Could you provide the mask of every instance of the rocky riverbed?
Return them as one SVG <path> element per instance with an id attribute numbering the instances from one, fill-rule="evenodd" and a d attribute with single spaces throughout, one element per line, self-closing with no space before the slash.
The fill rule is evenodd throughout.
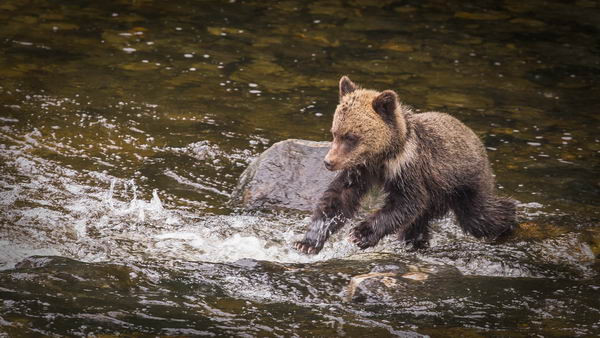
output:
<path id="1" fill-rule="evenodd" d="M 598 336 L 600 332 L 600 299 L 599 122 L 599 7 L 595 1 L 533 1 L 472 2 L 406 1 L 164 2 L 150 1 L 64 2 L 8 0 L 0 2 L 0 311 L 0 336 L 172 335 L 269 336 Z M 343 73 L 369 88 L 397 90 L 403 102 L 420 111 L 440 110 L 453 114 L 477 132 L 487 148 L 501 193 L 518 200 L 520 228 L 501 244 L 478 241 L 461 233 L 451 216 L 434 223 L 430 249 L 414 252 L 389 237 L 376 247 L 362 252 L 346 241 L 348 227 L 332 238 L 317 256 L 302 255 L 291 248 L 308 224 L 307 210 L 317 190 L 301 194 L 298 205 L 277 205 L 283 199 L 259 200 L 260 195 L 243 195 L 258 208 L 231 202 L 241 175 L 267 148 L 289 139 L 328 141 L 331 117 L 337 103 L 337 81 Z M 302 171 L 281 171 L 289 175 L 263 192 L 270 193 L 327 180 L 311 166 Z M 286 165 L 310 158 L 304 140 Z M 307 175 L 306 181 L 293 177 L 292 173 Z"/>

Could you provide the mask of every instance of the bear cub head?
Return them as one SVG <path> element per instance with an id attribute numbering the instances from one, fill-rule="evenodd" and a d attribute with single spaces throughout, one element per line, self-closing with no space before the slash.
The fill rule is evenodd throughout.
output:
<path id="1" fill-rule="evenodd" d="M 348 169 L 360 165 L 373 165 L 380 162 L 380 160 L 399 152 L 405 141 L 407 132 L 405 114 L 409 111 L 402 107 L 395 92 L 391 90 L 380 92 L 361 88 L 354 84 L 347 76 L 343 76 L 339 83 L 339 103 L 334 114 L 331 131 L 333 138 L 331 147 L 324 160 L 325 167 L 331 171 Z"/>

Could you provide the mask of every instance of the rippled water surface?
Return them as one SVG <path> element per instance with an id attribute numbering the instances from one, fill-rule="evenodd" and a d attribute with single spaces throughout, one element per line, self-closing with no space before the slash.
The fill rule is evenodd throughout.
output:
<path id="1" fill-rule="evenodd" d="M 117 334 L 281 336 L 297 335 L 406 336 L 491 335 L 600 336 L 600 122 L 600 4 L 594 1 L 295 1 L 273 2 L 207 1 L 85 1 L 5 0 L 0 7 L 0 336 Z M 344 240 L 349 229 L 335 236 L 318 256 L 304 256 L 290 248 L 308 223 L 307 215 L 275 212 L 246 212 L 227 203 L 243 168 L 271 144 L 289 138 L 326 140 L 337 97 L 337 82 L 342 73 L 368 88 L 397 90 L 402 100 L 419 111 L 439 110 L 453 114 L 475 130 L 485 142 L 502 193 L 519 200 L 520 229 L 503 243 L 486 243 L 461 234 L 451 216 L 436 223 L 430 249 L 413 253 L 391 237 L 363 253 Z M 367 272 L 380 276 L 357 285 Z"/>

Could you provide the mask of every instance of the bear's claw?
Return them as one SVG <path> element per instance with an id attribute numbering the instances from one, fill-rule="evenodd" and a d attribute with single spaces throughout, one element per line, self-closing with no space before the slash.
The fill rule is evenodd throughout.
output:
<path id="1" fill-rule="evenodd" d="M 294 243 L 294 248 L 299 251 L 305 254 L 315 254 L 319 253 L 322 248 L 315 245 L 308 240 L 304 239 L 305 240 L 298 241 Z"/>
<path id="2" fill-rule="evenodd" d="M 378 241 L 374 239 L 375 235 L 373 231 L 367 223 L 361 223 L 360 225 L 352 229 L 349 237 L 349 241 L 357 246 L 361 249 L 365 249 L 376 245 Z"/>

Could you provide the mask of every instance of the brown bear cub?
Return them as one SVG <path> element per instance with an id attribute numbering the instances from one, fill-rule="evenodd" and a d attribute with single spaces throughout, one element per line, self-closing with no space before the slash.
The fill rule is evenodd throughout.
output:
<path id="1" fill-rule="evenodd" d="M 478 238 L 483 237 L 493 239 L 510 232 L 516 224 L 516 210 L 514 201 L 495 195 L 494 179 L 484 146 L 476 134 L 472 130 L 456 119 L 444 113 L 430 112 L 417 114 L 400 104 L 396 92 L 389 90 L 381 92 L 359 88 L 345 75 L 339 82 L 339 104 L 336 109 L 332 126 L 333 142 L 324 162 L 327 169 L 340 171 L 318 202 L 306 234 L 302 240 L 295 243 L 295 248 L 304 253 L 316 254 L 321 250 L 326 240 L 357 212 L 363 195 L 374 185 L 381 185 L 387 194 L 383 207 L 351 230 L 350 240 L 362 249 L 374 246 L 386 235 L 397 233 L 401 239 L 417 248 L 425 247 L 429 240 L 428 223 L 433 219 L 444 216 L 450 209 L 454 212 L 462 229 Z"/>

